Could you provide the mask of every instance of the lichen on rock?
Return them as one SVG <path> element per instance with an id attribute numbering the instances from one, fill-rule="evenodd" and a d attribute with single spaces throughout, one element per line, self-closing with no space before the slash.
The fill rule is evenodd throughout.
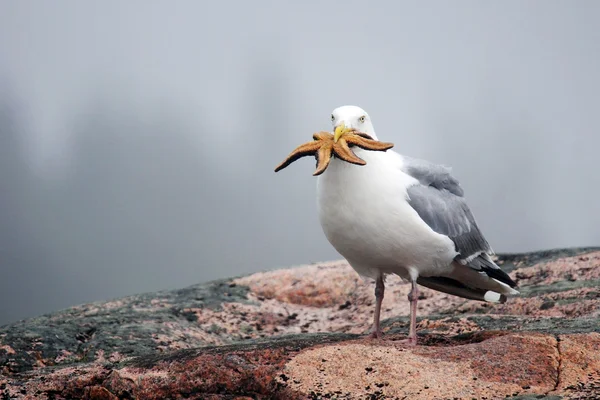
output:
<path id="1" fill-rule="evenodd" d="M 389 278 L 382 311 L 384 340 L 369 340 L 364 337 L 372 322 L 373 284 L 358 277 L 345 261 L 320 263 L 199 284 L 184 289 L 137 295 L 115 300 L 84 305 L 0 327 L 0 398 L 11 399 L 129 399 L 335 398 L 339 399 L 386 398 L 436 399 L 443 398 L 551 398 L 600 399 L 600 248 L 588 248 L 499 255 L 496 260 L 519 284 L 522 295 L 498 306 L 466 300 L 423 288 L 418 313 L 420 345 L 414 348 L 403 347 L 397 339 L 405 338 L 408 326 L 408 285 L 397 278 Z"/>

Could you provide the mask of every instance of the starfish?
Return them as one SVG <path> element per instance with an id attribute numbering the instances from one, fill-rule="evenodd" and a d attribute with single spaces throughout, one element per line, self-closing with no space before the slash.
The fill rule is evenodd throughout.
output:
<path id="1" fill-rule="evenodd" d="M 312 176 L 317 176 L 323 173 L 329 165 L 332 155 L 337 157 L 347 162 L 358 165 L 366 165 L 366 162 L 355 154 L 350 147 L 355 146 L 366 150 L 385 151 L 393 147 L 394 143 L 381 142 L 373 139 L 367 134 L 355 131 L 357 130 L 343 128 L 339 133 L 333 134 L 329 132 L 323 131 L 313 134 L 313 141 L 308 142 L 299 146 L 291 152 L 285 160 L 274 169 L 276 173 L 302 157 L 314 155 L 317 161 L 316 169 Z"/>

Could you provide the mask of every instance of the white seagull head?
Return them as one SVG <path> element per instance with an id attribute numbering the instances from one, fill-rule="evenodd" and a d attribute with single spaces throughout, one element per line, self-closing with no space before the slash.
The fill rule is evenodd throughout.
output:
<path id="1" fill-rule="evenodd" d="M 378 140 L 377 136 L 376 136 L 372 122 L 367 112 L 358 106 L 347 105 L 336 108 L 332 111 L 331 118 L 333 129 L 335 142 L 346 132 L 353 129 L 371 136 L 374 140 Z"/>

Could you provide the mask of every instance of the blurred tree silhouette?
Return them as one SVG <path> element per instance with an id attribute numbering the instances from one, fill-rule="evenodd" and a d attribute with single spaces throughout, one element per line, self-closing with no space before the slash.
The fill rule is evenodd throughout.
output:
<path id="1" fill-rule="evenodd" d="M 62 254 L 69 254 L 68 264 L 93 271 L 93 275 L 97 282 L 130 290 L 131 278 L 123 274 L 146 270 L 155 274 L 157 282 L 169 273 L 169 264 L 197 262 L 196 253 L 200 236 L 206 228 L 207 204 L 216 201 L 204 187 L 215 184 L 198 178 L 211 176 L 202 173 L 210 165 L 204 165 L 198 144 L 182 120 L 165 108 L 158 107 L 147 114 L 120 100 L 118 110 L 105 101 L 94 104 L 80 118 L 73 135 L 73 159 L 69 174 L 63 183 L 60 199 L 56 199 L 62 224 Z M 97 295 L 102 297 L 102 291 L 98 290 Z"/>
<path id="2" fill-rule="evenodd" d="M 275 177 L 273 168 L 281 156 L 265 154 L 263 145 L 286 140 L 284 128 L 289 122 L 290 105 L 281 101 L 289 97 L 284 71 L 269 57 L 261 57 L 249 70 L 246 105 L 241 114 L 243 132 L 219 132 L 195 111 L 194 122 L 173 102 L 139 102 L 139 98 L 117 98 L 115 93 L 98 94 L 71 114 L 77 116 L 67 128 L 70 139 L 70 160 L 63 176 L 38 178 L 29 172 L 19 149 L 19 133 L 12 105 L 6 100 L 0 112 L 0 188 L 4 194 L 0 210 L 0 241 L 12 252 L 3 259 L 21 257 L 0 288 L 6 289 L 0 297 L 0 305 L 12 298 L 20 304 L 14 311 L 0 310 L 0 323 L 8 322 L 17 316 L 38 314 L 81 302 L 169 287 L 174 282 L 197 282 L 220 276 L 224 268 L 240 273 L 254 271 L 264 258 L 275 256 L 275 264 L 285 263 L 286 257 L 304 250 L 293 241 L 274 246 L 289 228 L 278 222 L 277 213 L 289 214 L 288 207 L 312 208 L 298 192 L 298 205 L 276 202 L 282 187 L 273 184 Z M 211 138 L 229 133 L 234 135 L 227 148 L 211 146 Z M 20 281 L 13 288 L 32 287 L 33 297 L 17 289 L 8 298 L 9 280 Z M 175 266 L 180 275 L 174 280 L 171 266 Z M 257 238 L 251 232 L 258 227 L 263 233 Z M 300 187 L 293 185 L 290 190 L 299 191 Z M 32 306 L 20 307 L 29 300 Z M 39 306 L 42 297 L 45 309 Z"/>
<path id="3" fill-rule="evenodd" d="M 21 139 L 16 116 L 16 105 L 12 100 L 12 96 L 4 86 L 0 91 L 4 93 L 0 101 L 0 222 L 0 248 L 5 260 L 7 252 L 14 248 L 18 240 L 21 228 L 19 221 L 22 217 L 22 211 L 19 206 L 24 196 L 25 177 L 27 169 L 23 159 Z"/>
<path id="4" fill-rule="evenodd" d="M 4 94 L 0 100 L 0 272 L 0 324 L 21 317 L 24 310 L 28 311 L 39 306 L 39 302 L 44 300 L 49 293 L 48 282 L 51 261 L 42 243 L 38 242 L 37 219 L 41 211 L 40 207 L 43 203 L 38 179 L 31 171 L 27 162 L 25 143 L 27 139 L 27 133 L 22 124 L 21 114 L 22 108 L 18 102 L 18 98 L 7 84 L 0 80 L 0 93 Z M 23 287 L 27 287 L 30 291 L 24 292 Z"/>

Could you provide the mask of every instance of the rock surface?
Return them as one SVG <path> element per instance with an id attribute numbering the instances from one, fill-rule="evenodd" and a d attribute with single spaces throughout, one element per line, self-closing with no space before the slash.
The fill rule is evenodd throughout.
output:
<path id="1" fill-rule="evenodd" d="M 600 247 L 498 255 L 497 262 L 518 282 L 521 295 L 500 306 L 466 300 L 423 288 L 419 305 L 419 347 L 405 347 L 400 341 L 408 331 L 408 285 L 395 278 L 388 279 L 383 307 L 384 340 L 366 340 L 363 335 L 370 327 L 374 306 L 373 283 L 362 281 L 344 261 L 321 263 L 206 283 L 178 290 L 132 296 L 116 300 L 85 305 L 0 327 L 0 399 L 247 399 L 254 398 L 277 399 L 333 398 L 342 399 L 535 399 L 600 399 Z"/>

